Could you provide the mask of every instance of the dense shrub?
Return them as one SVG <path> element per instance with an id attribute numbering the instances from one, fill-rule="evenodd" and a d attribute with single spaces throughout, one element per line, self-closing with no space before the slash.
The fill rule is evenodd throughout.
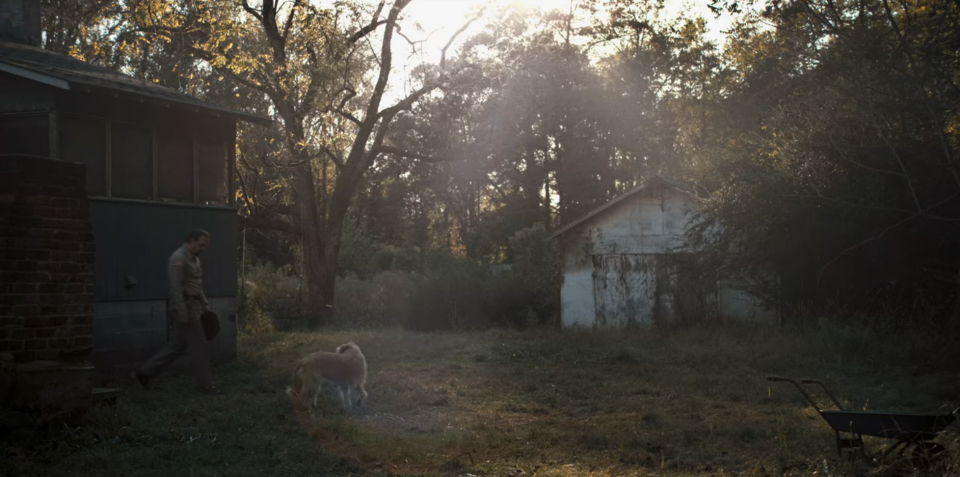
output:
<path id="1" fill-rule="evenodd" d="M 446 252 L 433 251 L 422 253 L 418 249 L 374 245 L 363 230 L 352 222 L 344 230 L 344 244 L 341 250 L 342 275 L 337 280 L 335 302 L 338 324 L 353 327 L 405 326 L 416 330 L 463 330 L 496 326 L 518 328 L 555 323 L 559 282 L 557 249 L 542 224 L 518 231 L 511 240 L 512 267 L 493 272 L 491 266 Z M 291 266 L 277 267 L 258 262 L 248 267 L 242 302 L 247 322 L 241 328 L 249 333 L 264 333 L 276 328 L 289 329 L 297 325 L 301 283 Z"/>
<path id="2" fill-rule="evenodd" d="M 487 326 L 487 321 L 480 310 L 485 298 L 484 293 L 490 274 L 483 266 L 470 260 L 441 253 L 429 253 L 424 258 L 424 274 L 418 281 L 411 305 L 412 311 L 411 319 L 406 324 L 411 328 L 420 330 L 435 329 L 473 329 Z"/>
<path id="3" fill-rule="evenodd" d="M 295 325 L 299 316 L 300 278 L 295 274 L 292 265 L 277 267 L 267 262 L 254 260 L 239 277 L 240 300 L 239 305 L 240 330 L 254 334 L 272 331 L 275 327 L 281 329 L 290 329 Z"/>
<path id="4" fill-rule="evenodd" d="M 345 278 L 337 280 L 335 303 L 339 323 L 347 326 L 370 327 L 399 325 L 407 322 L 411 315 L 411 299 L 417 287 L 416 275 L 398 271 L 386 271 L 375 274 L 370 280 L 363 280 L 351 273 Z"/>
<path id="5" fill-rule="evenodd" d="M 559 250 L 555 241 L 549 239 L 549 233 L 542 223 L 538 223 L 531 227 L 520 230 L 510 239 L 510 246 L 514 257 L 512 273 L 515 286 L 525 294 L 525 300 L 536 317 L 538 324 L 544 325 L 555 321 L 559 312 L 560 264 Z M 513 296 L 508 292 L 508 298 L 522 299 L 518 296 Z"/>
<path id="6" fill-rule="evenodd" d="M 344 220 L 340 251 L 338 257 L 338 264 L 342 275 L 351 272 L 361 279 L 366 279 L 372 276 L 374 271 L 374 263 L 373 258 L 375 250 L 374 245 L 367 231 L 353 219 Z"/>

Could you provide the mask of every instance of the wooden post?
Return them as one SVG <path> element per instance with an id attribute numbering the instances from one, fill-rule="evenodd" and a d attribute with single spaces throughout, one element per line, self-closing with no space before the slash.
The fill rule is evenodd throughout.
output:
<path id="1" fill-rule="evenodd" d="M 192 141 L 193 139 L 192 148 L 193 181 L 193 202 L 195 205 L 199 204 L 199 166 L 198 143 L 198 139 L 196 135 L 192 135 Z"/>
<path id="2" fill-rule="evenodd" d="M 151 127 L 151 159 L 152 181 L 152 200 L 159 200 L 159 182 L 158 178 L 159 174 L 159 135 L 156 127 Z"/>
<path id="3" fill-rule="evenodd" d="M 105 163 L 106 185 L 105 190 L 107 199 L 112 197 L 112 121 L 108 120 L 105 123 L 105 136 L 106 140 L 105 145 Z"/>

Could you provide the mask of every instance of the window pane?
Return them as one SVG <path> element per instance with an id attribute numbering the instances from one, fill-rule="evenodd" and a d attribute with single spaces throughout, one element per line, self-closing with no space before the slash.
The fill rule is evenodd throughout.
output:
<path id="1" fill-rule="evenodd" d="M 181 133 L 161 132 L 158 148 L 158 163 L 159 195 L 161 200 L 172 200 L 193 203 L 193 156 L 192 137 Z"/>
<path id="2" fill-rule="evenodd" d="M 226 185 L 227 171 L 226 149 L 224 143 L 200 141 L 198 145 L 199 198 L 201 204 L 216 204 L 221 205 L 227 203 L 227 189 Z"/>
<path id="3" fill-rule="evenodd" d="M 104 121 L 67 115 L 62 115 L 59 119 L 59 138 L 60 158 L 65 161 L 85 164 L 87 168 L 86 185 L 88 195 L 97 196 L 106 196 L 106 125 Z"/>
<path id="4" fill-rule="evenodd" d="M 33 114 L 29 115 L 0 115 L 0 153 L 9 154 L 24 154 L 45 157 L 49 157 L 50 148 L 49 119 L 48 114 Z"/>
<path id="5" fill-rule="evenodd" d="M 151 151 L 151 135 L 148 129 L 125 123 L 114 122 L 111 126 L 111 185 L 113 197 L 137 199 L 152 199 L 152 174 L 150 157 Z"/>

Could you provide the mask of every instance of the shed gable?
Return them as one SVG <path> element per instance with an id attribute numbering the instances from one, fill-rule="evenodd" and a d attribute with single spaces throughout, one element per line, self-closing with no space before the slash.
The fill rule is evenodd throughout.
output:
<path id="1" fill-rule="evenodd" d="M 693 215 L 693 200 L 686 194 L 671 188 L 657 185 L 641 191 L 603 212 L 585 221 L 575 230 L 568 232 L 568 242 L 579 242 L 579 249 L 590 254 L 633 253 L 666 253 L 681 250 L 684 244 L 684 234 Z"/>

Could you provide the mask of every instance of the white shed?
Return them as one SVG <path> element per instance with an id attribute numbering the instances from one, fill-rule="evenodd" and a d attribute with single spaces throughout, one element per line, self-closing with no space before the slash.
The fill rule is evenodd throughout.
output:
<path id="1" fill-rule="evenodd" d="M 779 315 L 774 311 L 765 309 L 757 299 L 716 272 L 698 265 L 697 254 L 685 246 L 684 234 L 694 215 L 695 190 L 693 186 L 673 179 L 656 176 L 556 231 L 550 237 L 559 237 L 562 257 L 561 326 L 620 327 L 679 321 L 708 321 L 721 317 L 725 319 L 774 322 Z"/>

